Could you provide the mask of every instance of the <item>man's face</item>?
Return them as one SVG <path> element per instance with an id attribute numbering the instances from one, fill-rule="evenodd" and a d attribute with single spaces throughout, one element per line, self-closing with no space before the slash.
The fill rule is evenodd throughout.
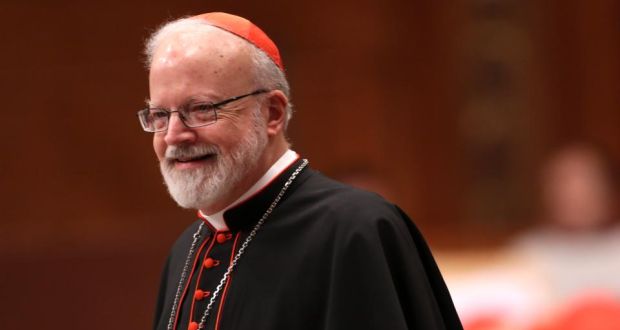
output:
<path id="1" fill-rule="evenodd" d="M 569 229 L 585 231 L 598 228 L 613 218 L 613 190 L 609 183 L 610 181 L 601 160 L 593 150 L 573 148 L 566 150 L 554 158 L 547 168 L 543 180 L 543 201 L 550 218 L 556 225 Z"/>
<path id="2" fill-rule="evenodd" d="M 259 174 L 254 172 L 267 144 L 266 124 L 260 109 L 260 96 L 252 96 L 226 105 L 217 114 L 217 122 L 208 126 L 187 129 L 175 112 L 170 118 L 167 131 L 155 133 L 153 143 L 168 190 L 180 206 L 202 210 L 208 214 L 218 211 L 229 203 L 240 187 L 249 188 L 250 184 L 258 179 Z M 150 71 L 150 105 L 174 110 L 194 103 L 216 102 L 232 97 L 252 92 L 256 87 L 253 82 L 250 58 L 239 43 L 224 32 L 201 36 L 196 40 L 173 37 L 163 41 L 155 51 Z M 218 45 L 218 49 L 210 49 L 200 45 Z"/>

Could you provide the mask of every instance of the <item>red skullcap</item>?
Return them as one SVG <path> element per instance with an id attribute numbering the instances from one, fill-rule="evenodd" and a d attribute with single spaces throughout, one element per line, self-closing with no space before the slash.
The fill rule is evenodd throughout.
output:
<path id="1" fill-rule="evenodd" d="M 194 19 L 198 19 L 203 20 L 212 26 L 219 28 L 236 35 L 246 40 L 265 52 L 278 67 L 284 72 L 284 69 L 278 48 L 272 40 L 262 30 L 247 19 L 234 15 L 221 12 L 215 12 L 211 13 L 207 13 L 191 17 Z"/>

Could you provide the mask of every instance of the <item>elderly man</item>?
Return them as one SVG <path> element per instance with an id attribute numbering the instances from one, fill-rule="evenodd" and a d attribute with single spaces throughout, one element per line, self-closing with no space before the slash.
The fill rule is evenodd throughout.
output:
<path id="1" fill-rule="evenodd" d="M 418 231 L 402 211 L 375 194 L 357 190 L 329 179 L 308 167 L 308 162 L 289 148 L 285 133 L 291 114 L 288 85 L 277 47 L 265 33 L 246 19 L 223 13 L 209 13 L 168 23 L 152 35 L 147 44 L 146 51 L 149 71 L 150 97 L 148 108 L 140 111 L 138 116 L 145 131 L 154 133 L 153 144 L 169 192 L 180 206 L 198 210 L 199 219 L 183 233 L 173 247 L 164 269 L 154 323 L 154 329 L 298 329 L 461 329 L 460 324 L 444 282 L 428 249 Z"/>

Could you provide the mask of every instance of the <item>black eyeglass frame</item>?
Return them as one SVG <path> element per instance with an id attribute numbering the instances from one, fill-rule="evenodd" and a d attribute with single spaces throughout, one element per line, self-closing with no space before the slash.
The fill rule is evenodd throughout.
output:
<path id="1" fill-rule="evenodd" d="M 184 113 L 188 111 L 186 109 L 174 110 L 170 110 L 163 108 L 147 108 L 140 110 L 136 114 L 144 131 L 150 133 L 163 132 L 168 129 L 169 124 L 172 113 L 178 113 L 182 123 L 189 128 L 194 128 L 206 126 L 213 124 L 217 122 L 217 110 L 220 110 L 222 106 L 247 97 L 269 92 L 271 90 L 265 89 L 259 89 L 252 92 L 238 96 L 232 97 L 216 103 L 207 103 L 202 105 L 213 111 L 215 116 L 213 121 L 196 125 L 189 125 L 186 121 Z M 146 114 L 154 110 L 161 110 L 167 114 L 165 128 L 157 130 L 151 130 L 147 128 Z"/>

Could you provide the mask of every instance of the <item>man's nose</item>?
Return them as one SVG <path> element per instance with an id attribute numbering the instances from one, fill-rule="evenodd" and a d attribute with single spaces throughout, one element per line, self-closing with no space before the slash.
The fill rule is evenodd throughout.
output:
<path id="1" fill-rule="evenodd" d="M 194 142 L 196 137 L 195 133 L 193 129 L 189 128 L 183 123 L 179 114 L 175 112 L 170 114 L 168 126 L 164 139 L 167 145 L 176 145 L 186 143 L 190 143 Z"/>

